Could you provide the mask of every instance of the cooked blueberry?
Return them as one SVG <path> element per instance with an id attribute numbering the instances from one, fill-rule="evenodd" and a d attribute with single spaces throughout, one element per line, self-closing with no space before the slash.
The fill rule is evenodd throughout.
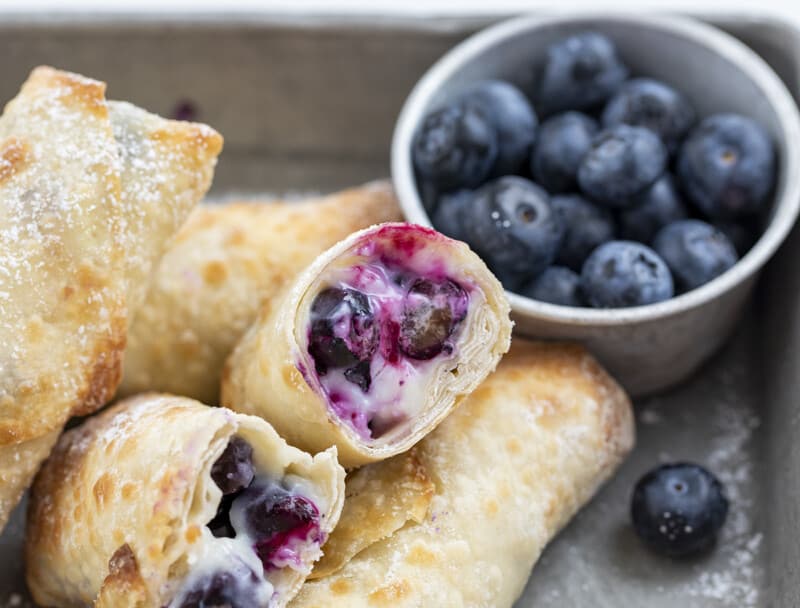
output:
<path id="1" fill-rule="evenodd" d="M 211 473 L 212 479 L 225 495 L 234 493 L 248 486 L 252 482 L 255 472 L 252 457 L 252 448 L 248 442 L 239 437 L 233 437 L 229 442 L 224 451 L 212 466 Z"/>
<path id="2" fill-rule="evenodd" d="M 561 219 L 564 230 L 564 237 L 555 261 L 559 265 L 565 266 L 579 272 L 584 262 L 591 252 L 598 246 L 613 239 L 615 235 L 615 226 L 613 217 L 609 211 L 590 202 L 579 195 L 556 195 L 551 198 L 552 207 Z"/>
<path id="3" fill-rule="evenodd" d="M 399 339 L 399 346 L 402 353 L 411 358 L 419 360 L 428 360 L 442 352 L 457 326 L 467 315 L 467 295 L 461 287 L 452 281 L 435 282 L 427 279 L 417 279 L 410 287 L 404 303 Z"/>
<path id="4" fill-rule="evenodd" d="M 214 537 L 224 537 L 231 538 L 235 537 L 235 532 L 230 520 L 230 508 L 236 496 L 235 493 L 223 496 L 218 506 L 216 515 L 207 525 Z"/>
<path id="5" fill-rule="evenodd" d="M 721 231 L 729 240 L 735 248 L 739 257 L 743 257 L 756 243 L 760 232 L 758 219 L 754 217 L 742 219 L 741 221 L 730 221 L 722 220 L 713 222 L 714 227 Z"/>
<path id="6" fill-rule="evenodd" d="M 265 568 L 275 567 L 272 561 L 278 551 L 293 539 L 306 540 L 311 533 L 318 529 L 319 513 L 316 507 L 307 499 L 302 496 L 289 492 L 276 483 L 258 486 L 253 485 L 237 497 L 231 512 L 231 519 L 236 530 L 240 531 L 246 529 L 251 537 L 256 538 L 255 549 Z"/>
<path id="7" fill-rule="evenodd" d="M 603 126 L 607 128 L 619 124 L 625 124 L 647 128 L 660 136 L 670 152 L 674 152 L 683 138 L 691 127 L 695 120 L 695 112 L 686 98 L 679 92 L 665 83 L 647 78 L 638 78 L 626 82 L 605 107 L 602 117 Z"/>
<path id="8" fill-rule="evenodd" d="M 678 175 L 684 190 L 692 202 L 706 215 L 715 219 L 732 219 L 761 212 L 764 208 L 775 182 L 776 162 L 773 144 L 767 132 L 756 122 L 746 117 L 734 114 L 717 114 L 704 119 L 689 135 L 680 150 L 678 158 Z"/>
<path id="9" fill-rule="evenodd" d="M 466 105 L 477 104 L 491 122 L 497 134 L 497 156 L 491 176 L 499 176 L 517 173 L 530 156 L 530 151 L 536 136 L 538 120 L 526 96 L 515 86 L 508 82 L 497 80 L 486 80 L 478 83 L 469 88 L 461 98 Z"/>
<path id="10" fill-rule="evenodd" d="M 710 281 L 732 267 L 738 260 L 738 256 L 733 245 L 723 233 L 709 224 L 698 220 L 682 220 L 670 224 L 661 230 L 654 239 L 653 247 L 666 263 L 672 272 L 677 288 L 682 291 L 694 289 Z"/>
<path id="11" fill-rule="evenodd" d="M 462 220 L 466 215 L 470 213 L 474 192 L 470 190 L 459 190 L 454 192 L 443 195 L 439 200 L 432 218 L 433 226 L 440 232 L 457 240 L 465 240 L 464 231 L 462 225 Z"/>
<path id="12" fill-rule="evenodd" d="M 361 361 L 354 366 L 345 370 L 344 375 L 348 381 L 360 387 L 363 392 L 368 392 L 371 384 L 371 380 L 370 361 Z"/>
<path id="13" fill-rule="evenodd" d="M 620 211 L 619 218 L 620 234 L 622 238 L 650 244 L 656 233 L 662 228 L 671 222 L 687 218 L 688 214 L 686 207 L 676 187 L 674 180 L 670 174 L 665 174 L 635 199 L 633 206 Z"/>
<path id="14" fill-rule="evenodd" d="M 668 268 L 663 260 L 650 248 L 642 244 L 629 241 L 611 241 L 597 248 L 589 257 L 585 263 L 581 274 L 581 289 L 583 295 L 591 306 L 598 308 L 612 308 L 645 305 L 669 299 L 673 296 L 673 282 Z"/>
<path id="15" fill-rule="evenodd" d="M 713 474 L 697 464 L 680 463 L 663 465 L 644 475 L 635 486 L 631 506 L 631 514 L 634 528 L 638 536 L 655 551 L 673 557 L 683 557 L 704 551 L 714 544 L 718 533 L 725 521 L 729 505 L 720 482 Z"/>
<path id="16" fill-rule="evenodd" d="M 497 133 L 485 111 L 478 106 L 455 103 L 432 112 L 426 116 L 415 137 L 412 153 L 415 167 L 419 175 L 442 191 L 477 186 L 487 178 L 496 160 L 498 151 Z"/>
<path id="17" fill-rule="evenodd" d="M 243 608 L 249 604 L 245 597 L 240 599 L 239 582 L 234 574 L 223 572 L 218 572 L 208 579 L 202 582 L 199 588 L 189 591 L 178 606 L 182 608 Z"/>
<path id="18" fill-rule="evenodd" d="M 547 114 L 568 110 L 581 110 L 590 109 L 603 103 L 616 92 L 628 76 L 628 71 L 619 58 L 614 44 L 607 36 L 594 32 L 585 32 L 570 36 L 548 47 L 539 80 L 536 100 L 538 109 Z"/>
<path id="19" fill-rule="evenodd" d="M 539 301 L 566 306 L 582 306 L 582 299 L 580 295 L 580 276 L 568 268 L 560 266 L 550 266 L 541 275 L 521 290 L 520 294 Z"/>
<path id="20" fill-rule="evenodd" d="M 617 125 L 601 132 L 594 139 L 578 170 L 578 181 L 582 191 L 591 198 L 608 206 L 622 208 L 632 206 L 635 202 L 635 197 L 649 187 L 662 175 L 666 166 L 667 154 L 666 149 L 658 136 L 648 129 L 623 125 Z"/>
<path id="21" fill-rule="evenodd" d="M 542 123 L 537 141 L 531 157 L 531 171 L 534 179 L 550 193 L 566 192 L 577 189 L 577 174 L 580 164 L 591 145 L 592 141 L 598 130 L 597 122 L 588 116 L 578 112 L 567 112 L 551 117 Z"/>
<path id="22" fill-rule="evenodd" d="M 463 226 L 467 242 L 482 258 L 508 289 L 514 289 L 534 278 L 553 262 L 563 236 L 563 229 L 560 219 L 552 208 L 547 193 L 532 182 L 520 177 L 508 176 L 489 182 L 476 192 L 471 213 L 463 218 Z"/>
<path id="23" fill-rule="evenodd" d="M 353 289 L 331 288 L 324 290 L 317 295 L 311 306 L 311 326 L 309 338 L 309 352 L 315 361 L 317 372 L 324 375 L 329 368 L 347 368 L 370 358 L 378 346 L 378 328 L 371 310 L 369 298 L 364 294 Z"/>

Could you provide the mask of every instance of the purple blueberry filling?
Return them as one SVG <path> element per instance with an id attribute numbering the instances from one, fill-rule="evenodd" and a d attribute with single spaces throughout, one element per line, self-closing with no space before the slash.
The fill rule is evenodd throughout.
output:
<path id="1" fill-rule="evenodd" d="M 259 577 L 244 564 L 233 562 L 229 572 L 217 572 L 210 577 L 200 580 L 198 584 L 184 595 L 177 608 L 247 608 L 252 606 L 252 597 L 250 590 L 259 584 Z"/>
<path id="2" fill-rule="evenodd" d="M 223 453 L 213 465 L 211 471 L 212 479 L 225 495 L 233 494 L 249 486 L 254 478 L 255 470 L 252 460 L 252 447 L 244 440 L 239 437 L 233 437 Z"/>
<path id="3" fill-rule="evenodd" d="M 314 368 L 333 412 L 366 438 L 379 438 L 410 418 L 403 406 L 410 379 L 422 375 L 426 363 L 439 357 L 452 357 L 459 330 L 468 313 L 469 297 L 467 290 L 438 271 L 424 277 L 381 258 L 381 262 L 370 262 L 337 271 L 335 285 L 322 290 L 311 303 L 307 350 L 314 361 Z"/>

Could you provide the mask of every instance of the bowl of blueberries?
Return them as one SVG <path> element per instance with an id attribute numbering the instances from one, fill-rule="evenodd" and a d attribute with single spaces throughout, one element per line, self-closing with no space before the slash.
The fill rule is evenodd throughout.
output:
<path id="1" fill-rule="evenodd" d="M 469 244 L 503 283 L 510 299 L 517 332 L 532 338 L 578 340 L 588 346 L 635 396 L 660 391 L 686 378 L 723 344 L 743 313 L 758 274 L 791 230 L 800 206 L 800 115 L 791 95 L 774 71 L 747 46 L 718 29 L 686 17 L 586 15 L 514 18 L 485 29 L 455 47 L 428 70 L 407 99 L 396 126 L 392 146 L 392 175 L 407 220 L 429 226 Z"/>

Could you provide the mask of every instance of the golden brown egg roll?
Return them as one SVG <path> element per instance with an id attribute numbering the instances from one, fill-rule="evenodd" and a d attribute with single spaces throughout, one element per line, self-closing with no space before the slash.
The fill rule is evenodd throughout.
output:
<path id="1" fill-rule="evenodd" d="M 561 344 L 531 343 L 516 339 L 495 373 L 434 431 L 409 453 L 356 470 L 347 477 L 345 506 L 339 524 L 324 549 L 325 556 L 290 608 L 416 608 L 432 606 L 454 608 L 510 608 L 523 590 L 531 570 L 545 546 L 614 471 L 635 443 L 631 404 L 622 389 L 581 347 Z"/>
<path id="2" fill-rule="evenodd" d="M 186 398 L 151 393 L 123 401 L 64 434 L 37 477 L 31 493 L 26 536 L 27 581 L 35 600 L 44 606 L 153 607 L 240 606 L 250 608 L 280 608 L 297 593 L 339 517 L 344 497 L 344 470 L 337 464 L 335 447 L 314 457 L 286 444 L 265 421 L 221 408 L 212 408 Z"/>
<path id="3" fill-rule="evenodd" d="M 70 415 L 90 413 L 110 399 L 120 379 L 126 328 L 143 297 L 145 280 L 168 241 L 209 186 L 223 139 L 207 126 L 165 120 L 122 102 L 106 102 L 104 83 L 50 68 L 37 68 L 0 118 L 0 340 L 6 345 L 0 360 L 0 529 Z"/>
<path id="4" fill-rule="evenodd" d="M 342 464 L 350 468 L 406 451 L 439 424 L 463 396 L 469 394 L 493 370 L 510 343 L 509 303 L 500 284 L 469 246 L 419 225 L 394 223 L 375 226 L 355 233 L 324 252 L 286 288 L 284 295 L 265 304 L 256 321 L 233 352 L 223 373 L 222 404 L 235 410 L 264 417 L 292 444 L 314 452 L 336 444 Z"/>
<path id="5" fill-rule="evenodd" d="M 157 267 L 145 303 L 131 329 L 126 350 L 121 394 L 128 395 L 147 390 L 156 390 L 186 395 L 211 404 L 219 403 L 220 375 L 225 359 L 257 315 L 261 302 L 270 299 L 323 251 L 356 230 L 378 223 L 400 219 L 400 212 L 390 185 L 385 182 L 376 182 L 327 196 L 302 202 L 206 204 L 194 211 Z"/>

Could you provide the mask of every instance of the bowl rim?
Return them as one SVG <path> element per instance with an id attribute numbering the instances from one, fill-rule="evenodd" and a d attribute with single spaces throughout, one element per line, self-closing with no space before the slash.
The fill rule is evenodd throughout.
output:
<path id="1" fill-rule="evenodd" d="M 686 38 L 719 54 L 738 67 L 763 93 L 777 117 L 786 145 L 781 154 L 779 180 L 783 180 L 784 190 L 781 197 L 775 200 L 772 218 L 756 243 L 732 268 L 703 286 L 665 301 L 636 307 L 607 309 L 562 306 L 542 302 L 505 290 L 514 314 L 536 319 L 576 325 L 607 326 L 649 321 L 680 314 L 714 300 L 744 283 L 763 267 L 789 234 L 800 211 L 800 113 L 786 85 L 768 64 L 744 43 L 715 27 L 692 18 L 669 15 L 634 15 L 605 11 L 584 11 L 544 15 L 525 15 L 502 21 L 479 31 L 452 48 L 429 68 L 414 87 L 403 106 L 396 123 L 391 146 L 391 173 L 401 208 L 408 221 L 432 227 L 417 190 L 411 157 L 411 145 L 418 123 L 441 83 L 485 51 L 508 38 L 547 27 L 592 21 L 655 28 Z"/>

